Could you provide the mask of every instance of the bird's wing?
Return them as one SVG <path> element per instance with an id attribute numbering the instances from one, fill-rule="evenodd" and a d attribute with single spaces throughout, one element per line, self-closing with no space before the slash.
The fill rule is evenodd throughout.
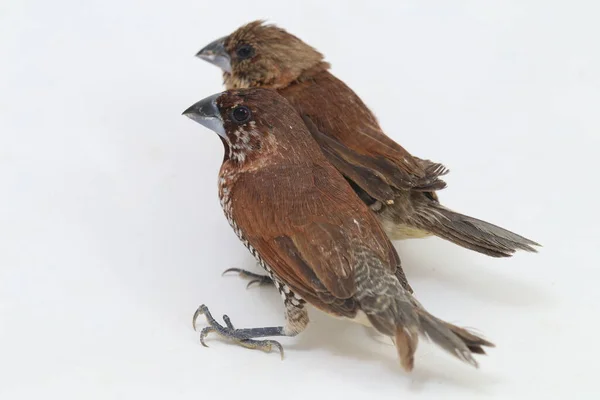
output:
<path id="1" fill-rule="evenodd" d="M 302 166 L 267 168 L 242 175 L 232 191 L 232 216 L 248 242 L 279 278 L 303 298 L 318 307 L 339 315 L 353 316 L 356 311 L 356 305 L 353 299 L 356 288 L 354 271 L 356 267 L 366 256 L 378 258 L 382 267 L 394 273 L 399 263 L 398 255 L 369 209 L 363 204 L 340 174 L 330 165 L 307 164 Z"/>
<path id="2" fill-rule="evenodd" d="M 280 91 L 294 106 L 303 118 L 305 123 L 329 160 L 341 172 L 373 197 L 384 202 L 392 199 L 393 189 L 408 190 L 433 191 L 442 189 L 447 185 L 439 178 L 448 171 L 443 165 L 414 157 L 402 147 L 387 136 L 381 129 L 374 115 L 353 91 L 342 82 L 326 71 L 318 76 L 290 86 Z"/>

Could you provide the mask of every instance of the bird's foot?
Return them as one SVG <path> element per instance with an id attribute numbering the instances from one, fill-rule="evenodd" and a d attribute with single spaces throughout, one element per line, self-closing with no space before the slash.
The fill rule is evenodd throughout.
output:
<path id="1" fill-rule="evenodd" d="M 258 286 L 269 285 L 273 285 L 273 280 L 269 276 L 257 274 L 243 269 L 234 268 L 230 268 L 225 270 L 222 275 L 232 272 L 236 273 L 241 277 L 246 279 L 250 279 L 250 281 L 247 285 L 247 289 L 248 288 L 255 284 L 258 284 Z"/>
<path id="2" fill-rule="evenodd" d="M 219 324 L 212 316 L 206 305 L 200 305 L 194 314 L 193 319 L 193 327 L 195 331 L 197 318 L 201 315 L 205 315 L 209 326 L 202 329 L 200 333 L 200 341 L 203 346 L 208 347 L 204 341 L 208 334 L 213 332 L 236 343 L 241 346 L 251 349 L 258 349 L 268 353 L 277 347 L 283 360 L 284 352 L 282 345 L 278 342 L 273 340 L 256 340 L 251 338 L 254 336 L 268 336 L 272 329 L 276 329 L 280 330 L 280 328 L 265 328 L 243 329 L 235 329 L 228 316 L 223 314 L 223 319 L 226 326 Z M 278 333 L 272 332 L 276 335 Z"/>

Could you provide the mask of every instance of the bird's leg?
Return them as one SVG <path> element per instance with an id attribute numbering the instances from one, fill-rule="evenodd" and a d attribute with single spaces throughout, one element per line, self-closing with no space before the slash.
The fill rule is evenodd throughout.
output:
<path id="1" fill-rule="evenodd" d="M 208 322 L 209 326 L 202 329 L 200 333 L 200 340 L 203 346 L 208 347 L 205 343 L 204 340 L 209 333 L 214 332 L 225 338 L 229 339 L 241 346 L 252 349 L 259 349 L 270 353 L 274 347 L 278 349 L 283 360 L 284 351 L 282 346 L 279 342 L 272 340 L 254 340 L 257 338 L 276 336 L 294 336 L 304 330 L 308 323 L 308 314 L 302 304 L 296 307 L 290 303 L 286 302 L 286 325 L 277 327 L 235 329 L 228 316 L 224 314 L 223 319 L 226 326 L 219 324 L 212 316 L 206 305 L 199 306 L 193 317 L 193 326 L 196 331 L 196 320 L 201 315 L 205 315 Z"/>
<path id="2" fill-rule="evenodd" d="M 243 269 L 234 268 L 230 268 L 225 270 L 222 275 L 232 272 L 236 273 L 241 277 L 246 279 L 250 279 L 250 281 L 247 285 L 247 288 L 251 287 L 254 284 L 258 284 L 259 286 L 268 285 L 273 285 L 273 280 L 268 276 L 254 273 Z"/>

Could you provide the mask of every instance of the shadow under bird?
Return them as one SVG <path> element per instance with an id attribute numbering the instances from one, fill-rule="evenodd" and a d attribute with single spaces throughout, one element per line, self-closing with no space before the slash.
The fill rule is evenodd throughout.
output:
<path id="1" fill-rule="evenodd" d="M 494 345 L 464 329 L 445 322 L 431 315 L 417 300 L 403 273 L 399 256 L 376 218 L 340 173 L 326 159 L 300 117 L 291 105 L 275 91 L 263 89 L 244 89 L 229 91 L 206 98 L 187 109 L 183 114 L 216 132 L 224 145 L 225 154 L 218 178 L 220 202 L 228 221 L 239 238 L 266 271 L 282 296 L 285 308 L 285 325 L 273 327 L 236 329 L 228 317 L 224 315 L 224 326 L 214 319 L 205 305 L 200 306 L 194 316 L 194 328 L 199 315 L 204 314 L 209 324 L 200 334 L 202 344 L 207 334 L 214 332 L 243 346 L 269 351 L 277 347 L 283 356 L 283 349 L 277 341 L 259 338 L 297 335 L 307 327 L 309 320 L 306 302 L 329 314 L 369 325 L 393 339 L 403 368 L 412 371 L 419 335 L 424 336 L 463 361 L 478 366 L 472 353 L 484 354 L 483 347 Z"/>
<path id="2" fill-rule="evenodd" d="M 230 35 L 214 41 L 197 53 L 198 57 L 220 67 L 223 71 L 224 82 L 227 89 L 258 87 L 275 89 L 293 105 L 320 146 L 328 161 L 340 171 L 356 192 L 378 217 L 388 236 L 393 240 L 434 235 L 469 249 L 494 257 L 508 257 L 518 250 L 534 252 L 537 243 L 493 224 L 452 211 L 439 203 L 436 191 L 447 186 L 441 177 L 449 171 L 440 164 L 414 157 L 382 131 L 375 116 L 352 90 L 328 71 L 330 66 L 319 52 L 296 37 L 275 26 L 256 21 L 239 28 Z"/>

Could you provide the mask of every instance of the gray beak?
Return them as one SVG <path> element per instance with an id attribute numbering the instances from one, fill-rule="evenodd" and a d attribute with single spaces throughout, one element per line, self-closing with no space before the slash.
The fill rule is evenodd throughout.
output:
<path id="1" fill-rule="evenodd" d="M 204 60 L 217 66 L 226 72 L 231 73 L 231 61 L 230 57 L 225 48 L 224 44 L 226 37 L 222 37 L 209 44 L 198 52 L 196 56 Z"/>
<path id="2" fill-rule="evenodd" d="M 217 93 L 202 100 L 196 103 L 183 112 L 184 115 L 215 132 L 221 137 L 226 138 L 226 134 L 220 112 L 216 103 L 217 98 L 221 96 L 222 93 Z"/>

